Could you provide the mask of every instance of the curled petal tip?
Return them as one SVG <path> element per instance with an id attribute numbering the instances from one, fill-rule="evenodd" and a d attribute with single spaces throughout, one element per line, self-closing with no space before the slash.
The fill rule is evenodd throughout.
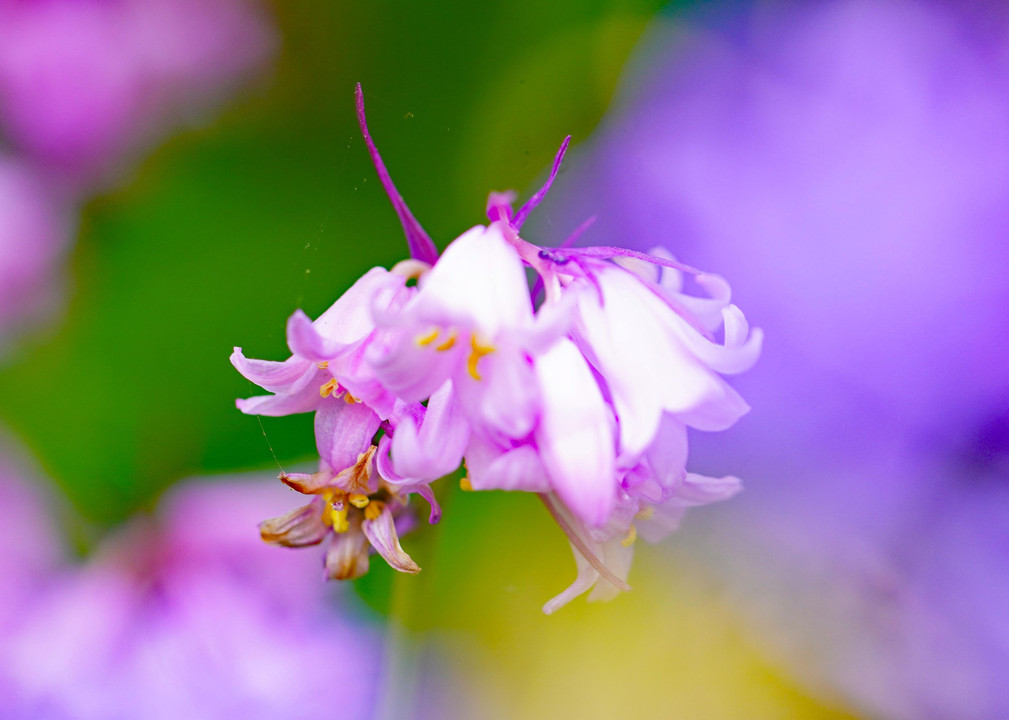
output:
<path id="1" fill-rule="evenodd" d="M 420 566 L 405 552 L 400 544 L 392 514 L 386 506 L 381 512 L 378 517 L 372 520 L 365 520 L 362 524 L 362 528 L 370 543 L 381 556 L 396 570 L 410 574 L 418 574 L 421 570 Z"/>

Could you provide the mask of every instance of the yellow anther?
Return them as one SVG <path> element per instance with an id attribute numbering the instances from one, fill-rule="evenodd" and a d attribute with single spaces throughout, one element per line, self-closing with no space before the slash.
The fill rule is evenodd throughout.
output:
<path id="1" fill-rule="evenodd" d="M 344 395 L 343 400 L 348 404 L 353 404 L 359 401 L 348 391 Z"/>
<path id="2" fill-rule="evenodd" d="M 320 387 L 320 393 L 321 397 L 325 398 L 334 392 L 335 392 L 338 386 L 338 381 L 335 379 L 331 379 Z"/>
<path id="3" fill-rule="evenodd" d="M 331 527 L 338 533 L 346 532 L 349 528 L 347 520 L 347 509 L 345 503 L 347 498 L 345 493 L 341 491 L 333 489 L 327 489 L 321 493 L 324 503 L 322 518 L 322 522 L 327 526 Z M 334 503 L 340 504 L 335 508 Z"/>
<path id="4" fill-rule="evenodd" d="M 450 349 L 455 345 L 457 337 L 457 332 L 453 330 L 447 339 L 436 347 L 436 351 L 442 352 L 446 351 Z"/>
<path id="5" fill-rule="evenodd" d="M 339 510 L 333 509 L 331 514 L 332 520 L 332 527 L 335 532 L 342 533 L 349 531 L 349 523 L 347 517 L 347 508 L 344 507 Z"/>
<path id="6" fill-rule="evenodd" d="M 320 369 L 327 369 L 328 367 L 328 361 L 321 361 L 316 364 L 317 368 Z"/>
<path id="7" fill-rule="evenodd" d="M 364 513 L 366 520 L 372 521 L 377 519 L 381 514 L 384 509 L 385 505 L 382 501 L 371 501 L 364 509 Z"/>
<path id="8" fill-rule="evenodd" d="M 650 506 L 647 506 L 641 510 L 634 516 L 638 519 L 645 520 L 645 521 L 649 520 L 653 517 L 654 513 L 654 507 Z"/>
<path id="9" fill-rule="evenodd" d="M 631 524 L 627 534 L 621 543 L 624 547 L 628 547 L 632 545 L 635 541 L 637 537 L 637 532 L 635 524 Z"/>
<path id="10" fill-rule="evenodd" d="M 348 500 L 352 505 L 358 508 L 365 508 L 369 504 L 370 500 L 367 495 L 359 494 L 349 494 Z"/>
<path id="11" fill-rule="evenodd" d="M 468 476 L 464 476 L 460 481 L 460 489 L 464 491 L 473 491 L 473 487 L 471 482 Z"/>
<path id="12" fill-rule="evenodd" d="M 435 328 L 427 334 L 419 336 L 416 341 L 419 346 L 426 346 L 432 344 L 437 339 L 439 334 L 439 329 Z"/>
<path id="13" fill-rule="evenodd" d="M 470 339 L 471 351 L 468 360 L 467 368 L 469 373 L 473 379 L 479 381 L 482 379 L 477 370 L 478 363 L 481 358 L 493 352 L 495 348 L 489 345 L 482 345 L 477 339 L 476 334 L 472 334 Z"/>

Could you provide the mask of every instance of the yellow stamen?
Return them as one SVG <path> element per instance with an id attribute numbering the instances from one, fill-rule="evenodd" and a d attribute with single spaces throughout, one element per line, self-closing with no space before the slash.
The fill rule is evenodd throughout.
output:
<path id="1" fill-rule="evenodd" d="M 654 507 L 650 506 L 646 506 L 636 514 L 636 518 L 647 521 L 653 517 L 654 513 Z"/>
<path id="2" fill-rule="evenodd" d="M 353 404 L 359 401 L 348 391 L 344 395 L 343 400 L 348 404 Z"/>
<path id="3" fill-rule="evenodd" d="M 351 504 L 359 509 L 364 508 L 369 504 L 370 500 L 367 495 L 359 494 L 351 494 L 348 499 Z"/>
<path id="4" fill-rule="evenodd" d="M 464 476 L 460 481 L 460 489 L 464 491 L 473 491 L 473 487 L 471 482 L 468 476 Z"/>
<path id="5" fill-rule="evenodd" d="M 347 517 L 348 511 L 346 507 L 339 510 L 333 509 L 332 514 L 331 512 L 333 530 L 337 533 L 343 533 L 349 531 L 349 523 Z"/>
<path id="6" fill-rule="evenodd" d="M 437 352 L 442 352 L 446 351 L 450 349 L 455 345 L 457 337 L 457 332 L 453 330 L 445 341 L 440 344 L 435 348 Z"/>
<path id="7" fill-rule="evenodd" d="M 431 344 L 437 339 L 440 331 L 436 328 L 427 334 L 419 336 L 416 341 L 419 346 L 426 346 Z"/>
<path id="8" fill-rule="evenodd" d="M 468 359 L 468 372 L 474 380 L 480 381 L 482 378 L 477 371 L 477 366 L 480 359 L 496 350 L 492 345 L 482 345 L 478 340 L 476 334 L 472 334 L 470 341 L 472 351 Z"/>
<path id="9" fill-rule="evenodd" d="M 631 524 L 627 534 L 621 543 L 624 547 L 628 547 L 632 545 L 635 541 L 637 537 L 637 532 L 635 524 Z"/>
<path id="10" fill-rule="evenodd" d="M 328 361 L 322 361 L 317 363 L 317 368 L 320 369 L 327 369 L 328 367 Z"/>
<path id="11" fill-rule="evenodd" d="M 338 381 L 335 379 L 331 379 L 320 387 L 320 393 L 321 397 L 325 398 L 334 392 L 335 392 L 338 386 Z"/>
<path id="12" fill-rule="evenodd" d="M 379 517 L 384 509 L 385 505 L 382 501 L 371 501 L 364 509 L 364 513 L 366 520 L 374 521 Z"/>
<path id="13" fill-rule="evenodd" d="M 323 500 L 324 502 L 322 516 L 322 522 L 327 526 L 332 526 L 332 516 L 333 506 L 332 508 L 333 492 L 330 490 L 325 490 L 322 494 Z"/>

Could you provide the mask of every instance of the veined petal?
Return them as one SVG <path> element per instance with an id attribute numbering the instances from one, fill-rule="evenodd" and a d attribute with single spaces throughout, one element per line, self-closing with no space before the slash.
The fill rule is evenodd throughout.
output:
<path id="1" fill-rule="evenodd" d="M 605 565 L 619 578 L 626 581 L 628 577 L 634 554 L 634 546 L 632 542 L 626 545 L 619 539 L 612 539 L 601 545 L 601 558 Z M 610 601 L 622 591 L 604 578 L 600 577 L 588 597 L 588 601 Z"/>
<path id="2" fill-rule="evenodd" d="M 602 525 L 614 507 L 616 489 L 613 427 L 609 409 L 586 361 L 570 340 L 560 340 L 548 351 L 536 359 L 536 371 L 542 396 L 542 414 L 535 435 L 543 462 L 554 488 L 561 499 L 580 519 L 592 526 Z"/>
<path id="3" fill-rule="evenodd" d="M 544 352 L 558 339 L 567 335 L 573 326 L 577 300 L 576 294 L 566 293 L 561 295 L 559 299 L 545 301 L 536 312 L 533 324 L 529 329 L 519 328 L 512 333 L 516 339 L 519 346 L 534 354 L 538 354 Z"/>
<path id="4" fill-rule="evenodd" d="M 750 407 L 736 390 L 718 376 L 712 376 L 714 380 L 710 390 L 703 399 L 690 409 L 676 413 L 676 417 L 685 424 L 696 429 L 706 431 L 720 431 L 731 427 L 741 417 L 750 411 Z"/>
<path id="5" fill-rule="evenodd" d="M 480 360 L 479 369 L 482 379 L 477 381 L 467 374 L 456 382 L 457 393 L 466 410 L 467 415 L 475 425 L 484 427 L 496 434 L 501 434 L 514 439 L 522 439 L 529 435 L 536 423 L 540 405 L 539 390 L 533 368 L 533 364 L 524 351 L 509 344 L 501 344 L 494 351 Z"/>
<path id="6" fill-rule="evenodd" d="M 315 432 L 318 451 L 324 468 L 338 472 L 355 465 L 360 455 L 370 447 L 372 439 L 380 427 L 380 419 L 371 409 L 362 403 L 347 403 L 343 399 L 330 397 L 325 399 L 320 405 L 315 416 Z"/>
<path id="7" fill-rule="evenodd" d="M 368 572 L 369 565 L 369 543 L 361 528 L 352 526 L 349 531 L 335 535 L 325 555 L 325 569 L 327 579 L 340 580 L 347 580 L 359 578 Z"/>
<path id="8" fill-rule="evenodd" d="M 324 371 L 313 368 L 307 376 L 309 380 L 299 389 L 293 393 L 259 396 L 236 400 L 236 406 L 245 414 L 275 417 L 313 411 L 319 406 L 322 399 L 319 390 L 329 377 Z"/>
<path id="9" fill-rule="evenodd" d="M 295 312 L 288 321 L 287 334 L 289 347 L 295 355 L 316 362 L 327 361 L 337 357 L 355 344 L 365 339 L 376 328 L 371 313 L 372 300 L 379 294 L 394 291 L 405 284 L 405 278 L 380 267 L 371 269 L 360 278 L 328 309 L 314 323 L 300 310 Z"/>
<path id="10" fill-rule="evenodd" d="M 681 318 L 673 324 L 673 328 L 686 349 L 703 364 L 715 372 L 726 374 L 734 374 L 743 372 L 751 368 L 759 357 L 762 347 L 763 333 L 759 328 L 749 332 L 748 324 L 740 310 L 734 305 L 730 305 L 721 310 L 725 323 L 725 344 L 719 344 L 704 337 Z"/>
<path id="11" fill-rule="evenodd" d="M 527 326 L 532 321 L 532 311 L 528 282 L 522 262 L 517 252 L 505 239 L 498 226 L 475 226 L 452 242 L 429 273 L 421 279 L 420 289 L 410 307 L 417 322 L 477 331 L 485 335 L 488 340 L 493 340 L 502 328 Z"/>
<path id="12" fill-rule="evenodd" d="M 389 456 L 391 440 L 388 434 L 380 439 L 377 449 L 375 462 L 378 473 L 383 479 L 387 485 L 394 487 L 399 493 L 416 493 L 422 496 L 430 505 L 429 523 L 434 524 L 440 521 L 441 515 L 441 508 L 428 482 L 424 481 L 419 482 L 413 478 L 401 476 L 394 470 L 392 460 Z M 407 518 L 412 516 L 401 515 L 397 522 L 403 522 Z"/>
<path id="13" fill-rule="evenodd" d="M 287 321 L 286 332 L 288 345 L 294 355 L 316 362 L 330 361 L 349 349 L 353 345 L 329 339 L 323 336 L 311 319 L 302 310 L 296 310 Z"/>
<path id="14" fill-rule="evenodd" d="M 631 498 L 651 504 L 657 504 L 666 501 L 682 483 L 686 475 L 686 465 L 688 454 L 687 426 L 672 414 L 664 413 L 655 438 L 639 463 L 628 470 L 623 479 L 622 486 Z"/>
<path id="15" fill-rule="evenodd" d="M 329 529 L 322 521 L 322 498 L 313 498 L 312 502 L 289 512 L 284 515 L 263 521 L 259 526 L 261 537 L 267 543 L 290 547 L 301 547 L 314 545 L 320 543 L 325 537 Z"/>
<path id="16" fill-rule="evenodd" d="M 516 490 L 541 493 L 550 492 L 550 482 L 536 448 L 528 444 L 522 444 L 512 448 L 501 448 L 491 441 L 473 433 L 466 451 L 466 464 L 469 480 L 474 490 Z"/>
<path id="17" fill-rule="evenodd" d="M 411 574 L 419 573 L 421 569 L 403 549 L 400 544 L 393 516 L 388 506 L 385 506 L 377 518 L 373 520 L 365 520 L 362 524 L 363 531 L 374 548 L 394 569 Z"/>
<path id="18" fill-rule="evenodd" d="M 247 379 L 271 393 L 288 393 L 295 392 L 306 385 L 314 373 L 313 363 L 303 358 L 293 356 L 282 362 L 245 358 L 241 347 L 235 347 L 230 359 L 234 367 Z"/>
<path id="19" fill-rule="evenodd" d="M 465 351 L 460 343 L 445 351 L 440 352 L 435 348 L 419 344 L 420 331 L 406 327 L 385 333 L 370 344 L 365 354 L 366 361 L 370 363 L 383 386 L 403 400 L 409 402 L 418 402 L 427 398 L 450 377 L 465 359 Z"/>
<path id="20" fill-rule="evenodd" d="M 383 419 L 387 418 L 392 414 L 397 397 L 382 384 L 371 364 L 366 359 L 369 348 L 376 339 L 373 335 L 364 341 L 356 345 L 354 349 L 329 362 L 328 370 L 332 376 L 338 378 L 341 385 L 354 397 L 370 407 Z"/>
<path id="21" fill-rule="evenodd" d="M 693 295 L 677 291 L 667 292 L 667 297 L 676 305 L 692 315 L 704 329 L 713 333 L 722 323 L 722 311 L 730 303 L 731 295 L 731 289 L 727 281 L 719 275 L 708 273 L 702 273 L 694 276 L 694 282 L 707 293 L 707 297 Z M 663 273 L 662 288 L 667 289 L 671 283 L 666 283 L 666 274 Z M 682 283 L 672 283 L 674 287 Z"/>
<path id="22" fill-rule="evenodd" d="M 584 287 L 580 293 L 578 333 L 588 344 L 610 389 L 619 420 L 622 452 L 632 455 L 640 453 L 650 445 L 657 431 L 663 409 L 680 415 L 703 408 L 703 412 L 688 417 L 707 424 L 702 429 L 723 429 L 746 411 L 735 402 L 738 397 L 717 375 L 705 367 L 683 346 L 674 329 L 685 321 L 629 272 L 614 267 L 600 272 L 597 277 L 604 296 L 601 303 L 592 287 Z M 721 415 L 711 406 L 724 403 Z"/>
<path id="23" fill-rule="evenodd" d="M 419 426 L 409 414 L 395 428 L 391 445 L 391 455 L 396 475 L 417 480 L 433 480 L 453 472 L 458 467 L 469 438 L 469 427 L 455 398 L 452 381 L 446 381 L 431 397 Z"/>

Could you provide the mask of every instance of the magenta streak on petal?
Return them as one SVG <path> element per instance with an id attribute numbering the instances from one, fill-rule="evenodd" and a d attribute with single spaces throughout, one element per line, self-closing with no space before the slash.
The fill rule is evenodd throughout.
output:
<path id="1" fill-rule="evenodd" d="M 545 493 L 538 493 L 539 497 L 572 544 L 604 579 L 618 589 L 628 593 L 632 589 L 627 583 L 616 577 L 592 551 L 581 537 L 554 506 L 550 498 Z"/>
<path id="2" fill-rule="evenodd" d="M 515 229 L 519 230 L 527 217 L 538 205 L 543 199 L 549 190 L 555 178 L 559 171 L 563 158 L 570 143 L 571 137 L 569 134 L 563 141 L 556 155 L 551 172 L 544 186 L 531 197 L 519 210 L 516 214 L 512 224 Z"/>
<path id="3" fill-rule="evenodd" d="M 434 243 L 411 213 L 395 186 L 368 131 L 365 113 L 363 93 L 360 83 L 358 83 L 355 92 L 357 114 L 360 128 L 378 176 L 399 218 L 405 233 L 412 258 L 434 265 L 438 258 L 438 252 Z"/>
<path id="4" fill-rule="evenodd" d="M 569 256 L 576 256 L 607 259 L 615 257 L 630 257 L 654 264 L 675 269 L 693 275 L 700 275 L 701 271 L 679 262 L 624 248 L 616 247 L 595 246 L 568 250 L 563 254 Z"/>

